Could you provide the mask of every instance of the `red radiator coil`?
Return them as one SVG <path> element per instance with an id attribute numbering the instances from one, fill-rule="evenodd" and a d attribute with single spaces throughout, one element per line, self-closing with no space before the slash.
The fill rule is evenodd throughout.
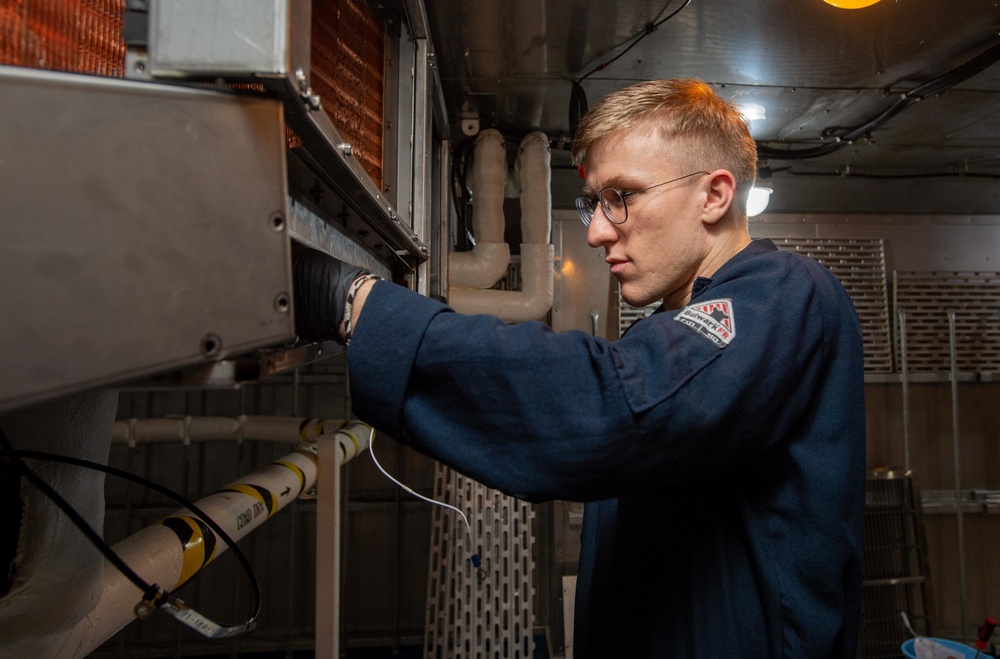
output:
<path id="1" fill-rule="evenodd" d="M 0 0 L 0 64 L 119 78 L 124 76 L 125 43 L 122 34 L 125 0 Z"/>
<path id="2" fill-rule="evenodd" d="M 383 179 L 383 138 L 385 33 L 383 24 L 366 0 L 321 0 L 313 3 L 311 42 L 311 87 L 321 97 L 323 107 L 347 142 L 351 144 L 355 156 L 375 183 L 381 188 Z"/>

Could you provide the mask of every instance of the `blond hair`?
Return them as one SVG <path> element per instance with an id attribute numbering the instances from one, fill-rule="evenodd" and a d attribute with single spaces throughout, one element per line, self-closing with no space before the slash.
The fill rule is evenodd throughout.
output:
<path id="1" fill-rule="evenodd" d="M 745 211 L 746 199 L 756 177 L 756 144 L 750 134 L 749 125 L 744 116 L 732 105 L 720 97 L 706 83 L 691 79 L 668 79 L 643 82 L 621 89 L 603 98 L 583 117 L 573 138 L 572 152 L 575 163 L 585 164 L 587 150 L 597 141 L 611 134 L 630 129 L 646 129 L 666 140 L 675 141 L 695 166 L 708 170 L 723 168 L 732 174 L 736 183 L 736 196 L 741 210 Z"/>

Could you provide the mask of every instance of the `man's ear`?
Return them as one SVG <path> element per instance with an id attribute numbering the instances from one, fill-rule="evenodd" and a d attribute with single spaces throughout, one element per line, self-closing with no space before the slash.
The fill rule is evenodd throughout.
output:
<path id="1" fill-rule="evenodd" d="M 720 169 L 709 174 L 709 183 L 708 192 L 703 209 L 703 221 L 707 224 L 715 224 L 727 214 L 735 198 L 736 184 L 733 176 L 728 170 Z"/>

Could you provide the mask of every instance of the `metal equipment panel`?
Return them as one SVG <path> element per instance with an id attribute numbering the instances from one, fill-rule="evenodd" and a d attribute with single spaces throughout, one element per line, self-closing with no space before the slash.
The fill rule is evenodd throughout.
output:
<path id="1" fill-rule="evenodd" d="M 232 73 L 283 76 L 289 71 L 286 56 L 287 25 L 285 21 L 288 11 L 285 0 L 217 0 L 207 3 L 202 0 L 158 0 L 150 5 L 150 34 L 149 49 L 151 72 L 154 76 L 197 73 L 218 74 Z"/>
<path id="2" fill-rule="evenodd" d="M 626 305 L 619 311 L 618 285 L 610 274 L 602 251 L 588 246 L 586 239 L 587 229 L 580 221 L 578 211 L 559 210 L 553 213 L 552 240 L 556 248 L 554 295 L 552 310 L 552 326 L 557 332 L 575 329 L 614 340 L 620 336 L 618 314 L 632 308 Z"/>
<path id="3" fill-rule="evenodd" d="M 0 364 L 0 411 L 73 391 L 116 383 L 170 369 L 209 362 L 294 338 L 289 277 L 284 130 L 280 102 L 205 91 L 84 76 L 0 67 L 0 203 L 0 258 L 5 276 L 0 280 Z"/>
<path id="4" fill-rule="evenodd" d="M 879 239 L 845 238 L 776 238 L 775 242 L 780 249 L 798 252 L 814 259 L 826 267 L 838 278 L 852 298 L 863 333 L 865 371 L 869 373 L 887 373 L 893 370 L 886 274 L 884 241 Z"/>
<path id="5" fill-rule="evenodd" d="M 915 372 L 948 372 L 951 368 L 948 311 L 954 311 L 956 320 L 955 346 L 956 366 L 959 371 L 984 373 L 1000 371 L 1000 332 L 997 328 L 1000 320 L 1000 272 L 914 272 L 896 271 L 893 276 L 893 292 L 895 308 L 906 312 L 907 352 L 908 370 Z"/>

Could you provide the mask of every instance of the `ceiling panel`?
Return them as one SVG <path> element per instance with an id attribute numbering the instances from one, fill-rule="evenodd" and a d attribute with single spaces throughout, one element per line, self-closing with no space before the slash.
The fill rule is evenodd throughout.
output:
<path id="1" fill-rule="evenodd" d="M 714 85 L 721 95 L 737 103 L 762 105 L 767 118 L 753 122 L 752 131 L 762 148 L 791 150 L 792 157 L 768 157 L 764 163 L 778 176 L 785 172 L 891 175 L 939 173 L 948 168 L 989 176 L 1000 174 L 1000 67 L 991 63 L 1000 57 L 1000 7 L 993 0 L 884 0 L 864 10 L 840 10 L 820 0 L 516 0 L 498 3 L 494 0 L 425 0 L 450 121 L 456 128 L 464 115 L 479 118 L 481 128 L 495 126 L 513 137 L 539 128 L 549 135 L 556 150 L 564 149 L 570 136 L 570 94 L 574 81 L 581 81 L 589 106 L 608 93 L 640 80 L 670 77 L 696 77 Z M 950 73 L 987 52 L 989 65 L 959 81 L 948 80 L 943 93 L 913 103 L 860 138 L 819 158 L 799 158 L 796 151 L 830 142 L 883 113 L 906 92 Z M 673 14 L 671 18 L 642 37 L 646 28 Z"/>

